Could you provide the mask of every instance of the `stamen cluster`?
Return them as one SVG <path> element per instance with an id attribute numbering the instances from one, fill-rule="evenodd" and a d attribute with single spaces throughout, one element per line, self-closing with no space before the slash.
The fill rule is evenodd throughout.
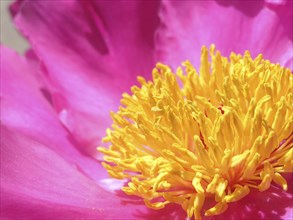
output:
<path id="1" fill-rule="evenodd" d="M 225 211 L 229 203 L 237 201 L 249 194 L 251 188 L 256 188 L 260 191 L 267 190 L 273 182 L 279 185 L 286 191 L 288 185 L 282 174 L 286 172 L 292 172 L 292 139 L 293 114 L 292 107 L 293 100 L 292 93 L 292 86 L 293 78 L 290 70 L 271 63 L 259 55 L 253 60 L 248 51 L 242 56 L 232 53 L 229 60 L 223 56 L 211 45 L 210 54 L 206 47 L 202 47 L 201 63 L 199 75 L 190 62 L 183 63 L 184 69 L 178 68 L 175 75 L 168 66 L 160 64 L 153 70 L 153 81 L 146 81 L 143 77 L 138 77 L 141 87 L 134 86 L 131 88 L 132 94 L 123 94 L 122 105 L 117 113 L 111 113 L 113 121 L 112 129 L 108 129 L 104 141 L 110 143 L 110 148 L 99 148 L 105 155 L 103 164 L 111 176 L 118 179 L 129 179 L 128 186 L 122 189 L 128 194 L 142 197 L 147 206 L 154 209 L 160 209 L 169 203 L 179 203 L 187 213 L 188 217 L 200 218 L 203 205 L 207 197 L 214 198 L 217 204 L 204 212 L 206 216 L 217 215 Z"/>

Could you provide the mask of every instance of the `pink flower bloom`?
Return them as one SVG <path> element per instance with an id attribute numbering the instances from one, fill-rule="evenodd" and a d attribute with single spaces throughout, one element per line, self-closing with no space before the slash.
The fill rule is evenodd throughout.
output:
<path id="1" fill-rule="evenodd" d="M 141 75 L 149 79 L 151 71 L 157 62 L 165 63 L 174 68 L 188 58 L 197 68 L 200 60 L 200 46 L 215 43 L 220 51 L 227 56 L 232 52 L 241 53 L 248 49 L 254 57 L 261 52 L 266 59 L 293 69 L 292 38 L 292 1 L 220 1 L 189 1 L 183 2 L 159 1 L 40 1 L 19 0 L 12 5 L 11 9 L 16 26 L 30 42 L 31 48 L 23 58 L 9 49 L 1 45 L 1 217 L 11 219 L 19 218 L 32 219 L 68 219 L 185 219 L 186 213 L 177 205 L 168 205 L 164 210 L 153 210 L 146 208 L 141 199 L 129 197 L 116 190 L 118 182 L 109 178 L 106 172 L 99 162 L 96 147 L 101 144 L 101 138 L 105 136 L 105 129 L 111 125 L 109 112 L 118 110 L 122 92 L 129 92 L 130 87 L 136 83 L 136 76 Z M 214 219 L 292 219 L 292 198 L 291 177 L 288 175 L 289 187 L 288 193 L 276 187 L 264 192 L 253 191 L 248 196 L 236 203 L 231 204 L 226 212 Z"/>

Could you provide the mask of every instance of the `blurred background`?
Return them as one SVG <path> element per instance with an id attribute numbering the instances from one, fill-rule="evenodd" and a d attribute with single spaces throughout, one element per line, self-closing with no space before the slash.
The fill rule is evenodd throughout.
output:
<path id="1" fill-rule="evenodd" d="M 0 21 L 1 19 L 0 28 L 0 42 L 6 46 L 13 49 L 17 51 L 18 53 L 23 54 L 29 46 L 28 45 L 27 41 L 23 38 L 22 38 L 15 28 L 12 22 L 12 20 L 9 11 L 9 5 L 14 1 L 12 0 L 0 0 Z"/>

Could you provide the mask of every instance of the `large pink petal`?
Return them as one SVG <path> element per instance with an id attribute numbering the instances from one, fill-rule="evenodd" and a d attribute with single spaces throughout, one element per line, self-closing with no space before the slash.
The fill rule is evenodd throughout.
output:
<path id="1" fill-rule="evenodd" d="M 1 46 L 1 123 L 25 134 L 37 141 L 44 141 L 53 151 L 57 153 L 78 169 L 90 176 L 94 179 L 99 180 L 103 177 L 107 176 L 105 172 L 101 167 L 100 163 L 89 157 L 84 155 L 77 150 L 71 137 L 68 133 L 62 126 L 59 121 L 56 113 L 42 93 L 42 81 L 38 77 L 39 63 L 35 62 L 31 62 L 8 49 Z"/>
<path id="2" fill-rule="evenodd" d="M 61 157 L 53 151 L 44 143 L 33 139 L 27 135 L 10 128 L 1 125 L 1 217 L 5 219 L 20 219 L 103 219 L 133 219 L 135 216 L 148 211 L 141 201 L 136 201 L 136 205 L 129 205 L 131 201 L 122 199 L 115 195 L 107 192 L 98 187 L 95 183 L 76 170 L 76 168 L 68 163 Z"/>
<path id="3" fill-rule="evenodd" d="M 292 219 L 293 198 L 292 193 L 291 187 L 288 192 L 284 191 L 279 187 L 272 186 L 269 190 L 262 192 L 255 190 L 251 190 L 250 194 L 244 198 L 236 202 L 229 204 L 228 210 L 221 215 L 213 217 L 212 219 L 219 220 L 223 219 L 236 220 L 264 220 L 268 219 L 273 220 L 287 220 Z M 206 206 L 205 208 L 210 208 L 211 206 L 210 204 L 209 207 Z"/>
<path id="4" fill-rule="evenodd" d="M 279 17 L 280 21 L 282 25 L 285 29 L 285 32 L 291 41 L 293 40 L 293 30 L 292 26 L 293 26 L 292 20 L 293 14 L 293 1 L 291 0 L 282 0 L 276 1 L 270 0 L 266 0 L 266 6 L 275 12 Z M 291 62 L 291 66 L 289 63 L 285 66 L 291 67 L 293 66 L 292 59 L 289 62 Z M 293 57 L 293 50 L 291 46 L 291 54 Z"/>
<path id="5" fill-rule="evenodd" d="M 100 142 L 101 137 L 105 135 L 105 129 L 111 125 L 109 113 L 112 110 L 117 110 L 122 93 L 129 90 L 130 86 L 136 83 L 136 75 L 149 75 L 154 64 L 154 44 L 153 35 L 158 22 L 156 2 L 129 1 L 119 2 L 97 1 L 65 1 L 24 1 L 19 9 L 18 14 L 14 17 L 16 25 L 29 39 L 36 54 L 43 63 L 46 76 L 50 84 L 50 92 L 52 96 L 54 105 L 63 123 L 74 136 L 77 141 L 90 153 L 96 152 L 95 148 Z"/>
<path id="6" fill-rule="evenodd" d="M 67 163 L 57 154 L 47 146 L 17 131 L 1 126 L 1 217 L 8 218 L 23 218 L 27 219 L 32 218 L 57 218 L 72 217 L 76 214 L 78 219 L 82 213 L 86 217 L 93 216 L 99 214 L 99 210 L 91 210 L 100 205 L 95 203 L 101 200 L 97 187 L 81 174 L 72 166 Z M 80 213 L 84 207 L 87 211 Z"/>
<path id="7" fill-rule="evenodd" d="M 292 37 L 292 14 L 284 19 L 274 10 L 264 7 L 264 1 L 228 1 L 218 0 L 216 1 L 186 1 L 182 2 L 168 1 L 163 1 L 160 10 L 160 18 L 162 22 L 157 35 L 157 55 L 159 60 L 176 67 L 183 61 L 190 59 L 198 68 L 200 57 L 200 49 L 202 45 L 208 46 L 213 43 L 224 55 L 229 56 L 230 52 L 242 53 L 246 50 L 250 50 L 254 57 L 259 53 L 264 53 L 264 58 L 292 68 Z"/>
<path id="8" fill-rule="evenodd" d="M 13 4 L 10 5 L 10 9 L 9 7 L 12 17 L 13 17 L 18 13 L 22 5 L 22 3 L 26 0 L 15 0 Z"/>

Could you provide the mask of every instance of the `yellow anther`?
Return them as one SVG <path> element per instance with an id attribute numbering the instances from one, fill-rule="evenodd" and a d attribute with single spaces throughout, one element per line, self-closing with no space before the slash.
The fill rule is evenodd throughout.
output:
<path id="1" fill-rule="evenodd" d="M 243 176 L 244 179 L 250 176 L 252 176 L 256 169 L 259 162 L 260 156 L 259 152 L 258 154 L 257 152 L 253 157 L 247 164 L 247 166 L 246 166 L 244 171 Z"/>
<path id="2" fill-rule="evenodd" d="M 210 209 L 205 212 L 205 216 L 219 215 L 220 214 L 226 211 L 228 207 L 227 203 L 225 202 L 221 202 L 217 203 L 214 207 Z"/>
<path id="3" fill-rule="evenodd" d="M 219 180 L 218 186 L 216 188 L 216 200 L 218 201 L 222 200 L 222 199 L 225 195 L 226 187 L 227 189 L 228 181 L 223 179 L 220 182 Z"/>
<path id="4" fill-rule="evenodd" d="M 196 219 L 200 219 L 201 217 L 200 212 L 204 203 L 205 198 L 205 194 L 203 193 L 197 193 L 195 197 L 193 206 L 194 208 L 194 218 Z"/>
<path id="5" fill-rule="evenodd" d="M 192 184 L 195 189 L 198 193 L 204 193 L 204 190 L 201 184 L 202 174 L 198 172 L 197 172 L 192 182 Z"/>
<path id="6" fill-rule="evenodd" d="M 161 209 L 165 207 L 165 205 L 169 203 L 168 201 L 162 202 L 151 203 L 149 200 L 145 199 L 144 201 L 147 207 L 152 208 L 150 209 L 154 209 L 156 210 Z"/>
<path id="7" fill-rule="evenodd" d="M 102 140 L 109 143 L 110 148 L 99 147 L 98 150 L 105 155 L 103 165 L 113 178 L 130 180 L 128 185 L 122 189 L 126 194 L 139 196 L 144 199 L 146 205 L 153 209 L 163 209 L 167 203 L 176 203 L 181 205 L 188 217 L 201 218 L 201 212 L 206 197 L 213 198 L 218 204 L 204 212 L 206 216 L 219 215 L 227 209 L 229 203 L 238 201 L 247 195 L 252 187 L 261 191 L 268 190 L 273 181 L 287 191 L 287 183 L 282 173 L 293 171 L 293 155 L 292 140 L 293 112 L 292 108 L 293 98 L 293 75 L 290 70 L 271 63 L 260 55 L 253 59 L 247 50 L 243 56 L 232 53 L 229 59 L 222 56 L 212 45 L 209 51 L 206 47 L 202 48 L 201 62 L 199 74 L 189 61 L 183 62 L 183 68 L 179 67 L 175 74 L 170 67 L 159 63 L 152 71 L 153 81 L 148 81 L 142 77 L 137 77 L 141 86 L 133 86 L 130 94 L 123 93 L 119 111 L 111 114 L 113 122 L 112 128 L 107 130 L 107 136 Z"/>
<path id="8" fill-rule="evenodd" d="M 282 186 L 283 190 L 287 191 L 288 188 L 286 179 L 279 174 L 280 173 L 275 173 L 274 178 L 273 176 L 273 181 Z"/>
<path id="9" fill-rule="evenodd" d="M 235 202 L 241 199 L 247 195 L 248 195 L 250 191 L 248 186 L 243 186 L 245 187 L 236 187 L 236 188 L 233 193 L 229 194 L 230 195 L 225 196 L 224 201 L 228 203 L 233 202 Z"/>
<path id="10" fill-rule="evenodd" d="M 269 174 L 267 174 L 263 177 L 262 181 L 258 186 L 258 188 L 261 192 L 266 190 L 269 189 L 272 179 L 272 176 Z"/>
<path id="11" fill-rule="evenodd" d="M 247 150 L 245 152 L 239 155 L 234 156 L 232 159 L 231 163 L 231 167 L 235 167 L 242 163 L 242 162 L 246 160 L 250 152 L 251 151 Z"/>
<path id="12" fill-rule="evenodd" d="M 216 189 L 217 183 L 218 185 L 218 181 L 220 177 L 220 175 L 218 174 L 216 174 L 213 179 L 209 184 L 206 191 L 210 193 L 214 193 Z"/>

